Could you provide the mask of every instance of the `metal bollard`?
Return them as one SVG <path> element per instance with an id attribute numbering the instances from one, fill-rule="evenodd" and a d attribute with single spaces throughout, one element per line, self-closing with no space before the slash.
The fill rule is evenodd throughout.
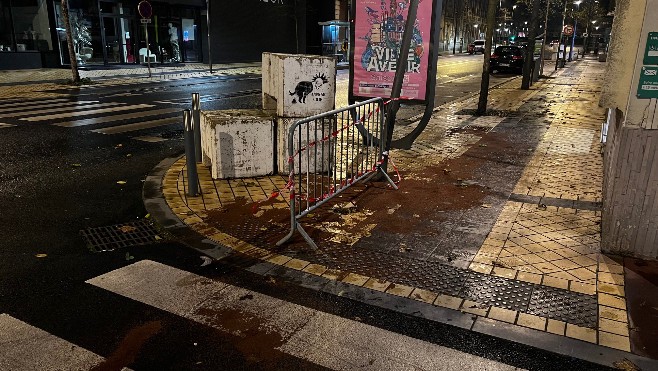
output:
<path id="1" fill-rule="evenodd" d="M 201 139 L 200 118 L 200 98 L 199 93 L 192 93 L 192 113 L 194 136 L 194 142 L 195 158 L 197 163 L 201 163 L 202 161 Z"/>
<path id="2" fill-rule="evenodd" d="M 194 153 L 194 127 L 192 121 L 191 113 L 189 109 L 183 111 L 184 127 L 184 133 L 185 149 L 186 161 L 188 176 L 188 184 L 187 195 L 193 197 L 199 195 L 199 188 L 196 164 Z"/>

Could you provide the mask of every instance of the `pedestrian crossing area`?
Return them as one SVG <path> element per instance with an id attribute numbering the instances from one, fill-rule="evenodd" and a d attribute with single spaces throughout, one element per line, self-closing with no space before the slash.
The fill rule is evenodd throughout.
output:
<path id="1" fill-rule="evenodd" d="M 333 370 L 363 369 L 368 370 L 517 370 L 508 365 L 379 328 L 354 320 L 323 312 L 192 273 L 151 260 L 143 260 L 88 280 L 87 284 L 104 291 L 139 303 L 147 310 L 154 308 L 213 331 L 218 331 L 258 348 L 255 353 L 280 353 Z M 84 348 L 84 344 L 75 344 L 6 314 L 0 314 L 0 369 L 15 370 L 55 369 L 60 370 L 88 370 L 103 362 L 104 358 Z M 278 340 L 274 342 L 258 341 L 266 338 Z"/>
<path id="2" fill-rule="evenodd" d="M 152 129 L 180 123 L 180 130 L 182 130 L 182 108 L 174 108 L 170 106 L 166 108 L 152 104 L 136 103 L 132 104 L 118 101 L 80 100 L 74 101 L 66 98 L 50 99 L 23 101 L 0 101 L 0 129 L 8 129 L 33 124 L 45 124 L 67 129 L 76 128 L 82 128 L 98 134 L 113 135 L 128 133 L 135 134 L 135 138 L 139 140 L 143 137 L 149 138 L 146 142 L 159 142 L 153 139 Z M 147 135 L 139 131 L 149 131 Z"/>

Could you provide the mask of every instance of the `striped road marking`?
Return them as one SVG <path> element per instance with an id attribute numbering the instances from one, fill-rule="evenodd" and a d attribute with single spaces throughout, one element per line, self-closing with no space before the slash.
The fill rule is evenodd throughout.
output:
<path id="1" fill-rule="evenodd" d="M 151 116 L 168 114 L 176 112 L 182 112 L 181 109 L 168 108 L 166 109 L 160 109 L 136 112 L 132 113 L 99 117 L 80 120 L 74 121 L 54 123 L 53 125 L 64 127 L 76 127 L 99 124 L 123 120 L 139 118 Z"/>
<path id="2" fill-rule="evenodd" d="M 24 101 L 12 103 L 3 103 L 5 102 L 0 103 L 0 112 L 6 112 L 23 109 L 27 106 L 43 107 L 43 106 L 55 103 L 62 106 L 68 103 L 78 103 L 76 102 L 71 102 L 67 99 L 50 99 L 52 100 L 32 101 Z"/>
<path id="3" fill-rule="evenodd" d="M 276 338 L 281 345 L 274 349 L 331 369 L 396 370 L 406 369 L 427 370 L 515 370 L 516 368 L 487 359 L 395 333 L 365 324 L 291 303 L 252 291 L 213 280 L 152 261 L 144 260 L 91 279 L 87 283 L 131 299 L 239 337 L 265 335 L 269 338 Z"/>
<path id="4" fill-rule="evenodd" d="M 166 118 L 148 121 L 122 125 L 99 129 L 91 130 L 93 132 L 105 134 L 116 134 L 128 132 L 150 128 L 167 125 L 175 123 L 181 123 L 181 128 L 183 121 L 181 117 L 173 117 L 171 118 Z"/>
<path id="5" fill-rule="evenodd" d="M 135 105 L 123 106 L 91 110 L 78 111 L 66 113 L 52 115 L 38 116 L 26 118 L 22 118 L 21 120 L 30 121 L 41 121 L 59 119 L 64 118 L 85 116 L 94 114 L 110 112 L 116 112 L 121 111 L 134 110 L 144 108 L 148 108 L 155 107 L 152 105 L 144 104 Z M 105 104 L 106 106 L 111 105 L 117 105 L 114 103 L 109 104 Z"/>
<path id="6" fill-rule="evenodd" d="M 6 124 L 4 123 L 0 123 L 0 129 L 3 128 L 13 127 L 17 125 Z"/>
<path id="7" fill-rule="evenodd" d="M 0 370 L 89 370 L 105 361 L 105 358 L 49 333 L 3 313 L 0 316 Z"/>
<path id="8" fill-rule="evenodd" d="M 20 117 L 34 115 L 60 112 L 77 110 L 83 108 L 92 108 L 99 107 L 103 105 L 113 105 L 111 106 L 122 104 L 120 103 L 111 103 L 89 104 L 90 103 L 97 103 L 97 101 L 81 101 L 77 102 L 72 102 L 63 104 L 59 104 L 60 107 L 46 109 L 36 110 L 31 110 L 34 108 L 28 107 L 23 107 L 20 112 L 9 113 L 1 114 L 0 118 Z"/>

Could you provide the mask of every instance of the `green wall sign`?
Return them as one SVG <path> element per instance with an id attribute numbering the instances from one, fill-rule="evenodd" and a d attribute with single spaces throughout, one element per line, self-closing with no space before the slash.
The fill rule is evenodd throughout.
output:
<path id="1" fill-rule="evenodd" d="M 658 32 L 649 32 L 648 34 L 645 51 L 643 62 L 644 65 L 658 65 Z"/>
<path id="2" fill-rule="evenodd" d="M 640 99 L 645 99 L 658 98 L 658 67 L 654 67 L 642 66 L 638 87 L 637 98 Z"/>

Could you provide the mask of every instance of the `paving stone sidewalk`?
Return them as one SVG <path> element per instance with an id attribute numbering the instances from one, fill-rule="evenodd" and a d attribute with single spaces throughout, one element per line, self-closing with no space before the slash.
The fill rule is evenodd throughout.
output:
<path id="1" fill-rule="evenodd" d="M 392 157 L 403 175 L 398 192 L 375 186 L 343 196 L 359 208 L 330 222 L 314 216 L 304 221 L 305 228 L 317 230 L 319 251 L 312 250 L 300 239 L 278 249 L 274 244 L 287 230 L 285 219 L 288 206 L 287 177 L 279 175 L 249 179 L 213 180 L 208 169 L 198 165 L 202 194 L 199 198 L 185 196 L 185 158 L 178 159 L 164 174 L 161 191 L 171 211 L 191 229 L 240 255 L 332 280 L 474 315 L 471 329 L 479 328 L 477 323 L 511 325 L 525 331 L 546 333 L 646 356 L 646 346 L 640 338 L 631 339 L 625 294 L 624 258 L 600 254 L 600 212 L 602 167 L 600 128 L 605 112 L 597 106 L 604 65 L 592 60 L 584 60 L 560 71 L 527 91 L 519 90 L 520 78 L 508 82 L 490 91 L 489 106 L 494 115 L 479 117 L 473 115 L 478 96 L 437 108 L 427 128 L 409 150 L 392 150 Z M 395 134 L 403 135 L 406 128 L 399 128 Z"/>

